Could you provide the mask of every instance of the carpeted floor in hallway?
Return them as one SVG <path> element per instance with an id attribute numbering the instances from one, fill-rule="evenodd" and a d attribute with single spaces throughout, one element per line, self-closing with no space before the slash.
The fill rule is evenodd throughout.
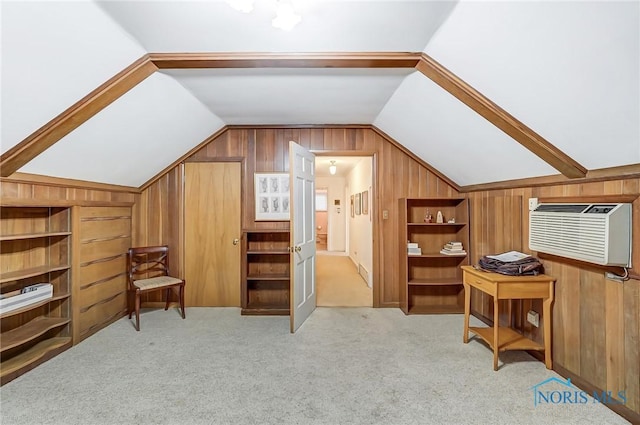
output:
<path id="1" fill-rule="evenodd" d="M 323 307 L 372 307 L 373 299 L 372 289 L 368 287 L 363 278 L 358 274 L 356 266 L 348 256 L 326 255 L 319 252 L 316 258 L 316 271 L 317 305 Z"/>

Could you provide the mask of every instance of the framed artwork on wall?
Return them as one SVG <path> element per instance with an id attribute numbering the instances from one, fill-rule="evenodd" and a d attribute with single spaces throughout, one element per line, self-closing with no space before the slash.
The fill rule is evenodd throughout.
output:
<path id="1" fill-rule="evenodd" d="M 355 216 L 354 211 L 354 195 L 351 195 L 350 198 L 350 207 L 351 217 L 353 217 Z"/>
<path id="2" fill-rule="evenodd" d="M 361 215 L 361 193 L 356 193 L 355 196 L 355 214 L 357 215 Z"/>
<path id="3" fill-rule="evenodd" d="M 362 213 L 363 215 L 367 215 L 369 211 L 369 195 L 368 197 L 369 192 L 370 191 L 366 190 L 362 192 L 361 200 L 362 206 Z"/>
<path id="4" fill-rule="evenodd" d="M 254 180 L 255 202 L 255 221 L 290 221 L 290 204 L 289 173 L 254 173 Z"/>

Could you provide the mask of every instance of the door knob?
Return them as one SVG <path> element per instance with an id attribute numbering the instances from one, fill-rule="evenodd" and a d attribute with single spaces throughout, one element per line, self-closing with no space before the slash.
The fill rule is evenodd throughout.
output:
<path id="1" fill-rule="evenodd" d="M 299 246 L 297 246 L 293 249 L 295 249 L 295 252 L 299 252 L 301 251 L 301 247 Z"/>
<path id="2" fill-rule="evenodd" d="M 233 245 L 237 245 L 239 243 L 239 239 L 237 238 L 236 237 L 233 241 Z"/>

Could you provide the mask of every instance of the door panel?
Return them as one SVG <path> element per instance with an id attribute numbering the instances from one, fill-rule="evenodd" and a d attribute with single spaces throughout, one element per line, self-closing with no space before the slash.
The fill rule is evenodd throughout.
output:
<path id="1" fill-rule="evenodd" d="M 316 246 L 315 237 L 315 156 L 307 150 L 294 142 L 290 142 L 289 152 L 290 166 L 291 232 L 290 236 L 293 249 L 291 256 L 290 319 L 291 333 L 295 332 L 316 308 L 315 265 Z"/>
<path id="2" fill-rule="evenodd" d="M 241 165 L 237 162 L 194 162 L 185 164 L 185 278 L 186 282 L 185 293 L 185 305 L 207 307 L 215 306 L 240 306 L 240 275 L 241 245 L 237 243 L 241 235 Z"/>

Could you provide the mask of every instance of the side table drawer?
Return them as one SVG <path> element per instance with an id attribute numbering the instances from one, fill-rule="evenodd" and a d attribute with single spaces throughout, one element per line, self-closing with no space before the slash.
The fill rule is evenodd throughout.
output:
<path id="1" fill-rule="evenodd" d="M 491 294 L 495 294 L 495 282 L 488 280 L 482 278 L 472 274 L 465 272 L 464 273 L 463 281 L 473 287 L 486 293 Z"/>

